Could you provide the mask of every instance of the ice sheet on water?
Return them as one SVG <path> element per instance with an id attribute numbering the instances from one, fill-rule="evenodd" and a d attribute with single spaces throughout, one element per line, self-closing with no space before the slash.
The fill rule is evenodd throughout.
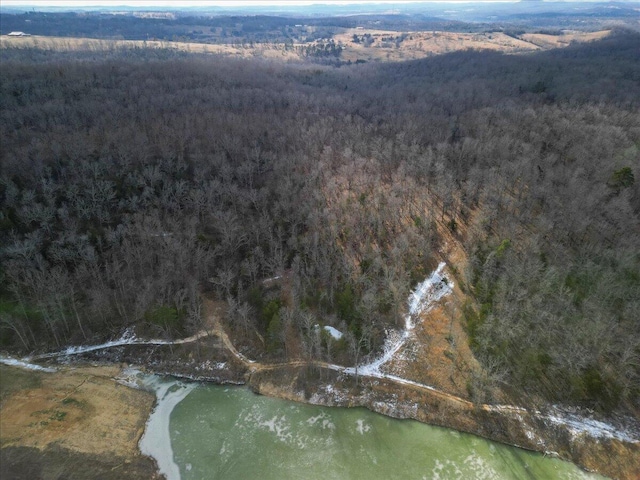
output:
<path id="1" fill-rule="evenodd" d="M 139 445 L 141 452 L 154 458 L 157 462 L 159 471 L 169 480 L 180 480 L 180 470 L 174 460 L 169 428 L 170 415 L 173 410 L 196 386 L 196 384 L 177 381 L 166 381 L 157 376 L 151 376 L 143 376 L 140 380 L 144 386 L 155 391 L 157 399 L 157 403 L 147 422 L 144 434 Z"/>
<path id="2" fill-rule="evenodd" d="M 362 419 L 358 419 L 356 422 L 356 431 L 361 435 L 363 435 L 371 430 L 371 426 L 365 423 L 366 422 Z"/>
<path id="3" fill-rule="evenodd" d="M 292 433 L 290 429 L 289 421 L 284 415 L 280 416 L 277 415 L 267 420 L 263 420 L 258 422 L 258 426 L 267 428 L 269 432 L 274 433 L 279 441 L 287 443 L 292 441 Z"/>
<path id="4" fill-rule="evenodd" d="M 133 367 L 129 367 L 122 370 L 115 380 L 119 383 L 123 385 L 127 386 L 131 388 L 144 389 L 150 389 L 144 386 L 142 378 L 144 374 L 138 369 Z"/>

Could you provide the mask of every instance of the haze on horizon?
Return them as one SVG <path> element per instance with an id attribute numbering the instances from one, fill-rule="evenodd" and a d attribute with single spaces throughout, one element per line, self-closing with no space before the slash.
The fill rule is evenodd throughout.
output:
<path id="1" fill-rule="evenodd" d="M 288 6 L 333 5 L 338 6 L 377 4 L 401 5 L 427 3 L 518 3 L 525 0 L 274 0 L 185 0 L 178 3 L 169 0 L 33 0 L 3 0 L 2 7 L 41 7 L 45 8 L 66 7 L 80 8 L 87 7 L 165 7 L 173 9 L 199 7 L 255 7 Z M 546 0 L 527 0 L 531 1 L 548 1 Z M 567 1 L 580 1 L 578 0 L 563 0 Z"/>

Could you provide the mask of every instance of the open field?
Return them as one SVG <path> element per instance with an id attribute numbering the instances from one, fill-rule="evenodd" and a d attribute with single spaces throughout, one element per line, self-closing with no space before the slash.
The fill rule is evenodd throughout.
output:
<path id="1" fill-rule="evenodd" d="M 562 35 L 551 35 L 539 33 L 526 33 L 519 36 L 523 40 L 539 47 L 542 49 L 558 48 L 567 46 L 573 42 L 581 42 L 597 40 L 601 39 L 607 36 L 611 32 L 608 30 L 602 30 L 604 31 L 590 32 L 566 32 Z"/>
<path id="2" fill-rule="evenodd" d="M 354 61 L 358 59 L 396 61 L 417 59 L 459 50 L 465 50 L 469 49 L 502 51 L 506 53 L 519 53 L 541 49 L 528 42 L 511 37 L 501 33 L 482 33 L 478 34 L 443 32 L 412 32 L 406 33 L 371 30 L 349 29 L 345 33 L 334 36 L 335 40 L 347 46 L 343 53 L 343 59 Z M 366 46 L 364 38 L 374 41 L 370 46 Z M 358 42 L 353 41 L 357 36 Z"/>
<path id="3" fill-rule="evenodd" d="M 0 395 L 1 426 L 0 441 L 2 457 L 1 478 L 60 478 L 61 473 L 67 478 L 97 477 L 104 478 L 155 478 L 155 462 L 139 454 L 138 443 L 154 401 L 152 394 L 120 385 L 113 380 L 119 373 L 119 368 L 114 366 L 72 367 L 53 373 L 33 372 L 0 365 L 1 384 Z"/>
<path id="4" fill-rule="evenodd" d="M 342 48 L 340 61 L 393 61 L 412 60 L 462 50 L 493 50 L 509 54 L 524 53 L 567 46 L 574 42 L 585 42 L 600 39 L 610 34 L 608 30 L 596 32 L 568 32 L 562 35 L 524 34 L 516 38 L 501 32 L 479 33 L 461 33 L 436 31 L 406 32 L 355 28 L 343 29 L 330 40 Z M 1 36 L 0 48 L 26 48 L 37 47 L 45 50 L 60 51 L 73 51 L 80 50 L 100 52 L 126 48 L 144 48 L 173 49 L 192 53 L 211 54 L 242 58 L 253 57 L 288 61 L 304 59 L 310 49 L 327 45 L 326 40 L 300 44 L 262 43 L 240 44 L 212 44 L 168 41 L 106 40 L 85 38 L 32 36 L 20 37 Z"/>
<path id="5" fill-rule="evenodd" d="M 410 60 L 462 50 L 488 50 L 499 51 L 510 54 L 529 52 L 567 46 L 572 42 L 584 42 L 599 39 L 608 35 L 610 31 L 590 32 L 573 32 L 557 36 L 537 34 L 526 34 L 517 38 L 501 32 L 469 33 L 444 32 L 440 31 L 402 32 L 356 29 L 349 29 L 342 33 L 334 36 L 334 41 L 345 46 L 342 56 L 343 60 L 355 60 L 359 59 L 393 61 Z M 367 42 L 372 42 L 369 46 L 365 46 Z"/>
<path id="6" fill-rule="evenodd" d="M 256 44 L 252 47 L 239 45 L 191 43 L 187 42 L 153 41 L 123 40 L 107 40 L 86 38 L 30 36 L 24 37 L 9 37 L 5 35 L 0 38 L 0 48 L 38 48 L 55 51 L 78 51 L 83 50 L 96 52 L 130 48 L 173 49 L 193 53 L 216 54 L 238 57 L 253 57 L 276 58 L 285 60 L 299 58 L 298 54 L 293 51 L 285 49 L 284 45 L 274 44 Z"/>

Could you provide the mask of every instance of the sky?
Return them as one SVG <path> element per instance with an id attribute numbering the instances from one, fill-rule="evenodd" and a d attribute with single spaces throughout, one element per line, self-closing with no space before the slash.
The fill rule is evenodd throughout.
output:
<path id="1" fill-rule="evenodd" d="M 179 1 L 171 0 L 3 0 L 2 2 L 5 6 L 20 5 L 28 5 L 52 7 L 61 6 L 117 6 L 121 5 L 134 6 L 171 6 L 176 7 L 185 6 L 236 6 L 245 5 L 252 6 L 256 5 L 293 4 L 332 3 L 340 4 L 367 3 L 374 3 L 361 0 L 317 0 L 313 1 L 297 0 L 280 0 L 276 1 L 262 0 L 238 0 L 234 1 L 228 0 L 183 0 Z M 409 3 L 406 1 L 389 1 L 383 3 Z"/>
<path id="2" fill-rule="evenodd" d="M 429 0 L 315 0 L 209 0 L 93 0 L 0 0 L 2 5 L 6 7 L 14 6 L 53 7 L 82 7 L 105 6 L 112 7 L 119 6 L 142 7 L 165 7 L 169 8 L 218 6 L 227 7 L 288 5 L 288 6 L 321 4 L 344 5 L 379 3 L 386 4 L 399 4 L 422 3 Z M 431 0 L 435 1 L 449 1 L 447 0 Z M 471 0 L 475 2 L 484 0 Z"/>

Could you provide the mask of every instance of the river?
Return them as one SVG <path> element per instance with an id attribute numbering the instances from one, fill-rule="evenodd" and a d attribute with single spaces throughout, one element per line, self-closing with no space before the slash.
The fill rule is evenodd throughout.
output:
<path id="1" fill-rule="evenodd" d="M 137 374 L 137 381 L 156 391 L 159 400 L 140 445 L 143 452 L 156 457 L 161 471 L 170 479 L 310 479 L 492 479 L 594 479 L 603 477 L 585 472 L 568 462 L 493 442 L 474 436 L 409 420 L 397 420 L 374 413 L 362 408 L 336 408 L 307 405 L 256 395 L 246 388 L 188 383 Z"/>
<path id="2" fill-rule="evenodd" d="M 321 479 L 437 479 L 466 478 L 481 479 L 543 479 L 602 478 L 582 471 L 573 464 L 472 436 L 408 420 L 402 421 L 382 416 L 363 409 L 331 408 L 299 404 L 255 395 L 245 388 L 186 383 L 130 370 L 120 381 L 155 391 L 159 402 L 150 417 L 140 447 L 142 452 L 156 459 L 160 470 L 169 479 Z M 441 263 L 409 296 L 404 330 L 397 332 L 390 332 L 380 355 L 357 368 L 323 363 L 323 367 L 347 375 L 360 375 L 388 380 L 398 385 L 411 385 L 447 398 L 452 396 L 429 385 L 422 384 L 384 372 L 383 365 L 392 360 L 414 333 L 415 322 L 453 289 L 453 281 L 445 272 L 445 264 Z M 221 326 L 213 325 L 211 329 L 180 340 L 140 339 L 128 330 L 121 337 L 99 345 L 70 346 L 64 350 L 21 359 L 0 356 L 0 362 L 27 368 L 53 371 L 32 362 L 84 354 L 116 347 L 174 345 L 191 343 L 205 337 L 217 336 L 235 358 L 249 368 L 262 366 L 238 353 Z M 563 428 L 571 434 L 633 442 L 635 438 L 609 424 L 571 413 L 553 410 L 549 413 L 532 412 L 537 418 Z M 529 413 L 520 407 L 508 405 L 483 405 L 487 412 Z M 453 397 L 459 403 L 470 402 Z"/>

